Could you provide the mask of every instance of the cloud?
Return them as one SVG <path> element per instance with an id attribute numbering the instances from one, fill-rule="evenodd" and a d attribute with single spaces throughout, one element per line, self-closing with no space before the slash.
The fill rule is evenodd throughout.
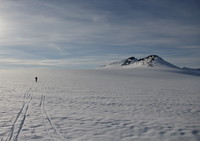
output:
<path id="1" fill-rule="evenodd" d="M 189 2 L 185 0 L 181 1 L 176 0 L 162 1 L 153 0 L 143 1 L 134 1 L 128 0 L 124 1 L 104 0 L 98 1 L 84 0 L 86 1 L 78 0 L 77 1 L 71 0 L 59 0 L 55 1 L 51 0 L 20 0 L 17 2 L 13 0 L 3 1 L 0 7 L 0 49 L 5 52 L 0 58 L 9 59 L 7 56 L 13 55 L 13 59 L 18 60 L 19 65 L 23 64 L 23 59 L 30 61 L 30 64 L 38 64 L 54 66 L 63 65 L 61 62 L 68 62 L 65 60 L 74 59 L 81 57 L 87 57 L 95 59 L 95 56 L 102 56 L 101 61 L 103 61 L 103 57 L 112 54 L 117 54 L 120 56 L 127 56 L 131 54 L 154 54 L 158 53 L 164 55 L 172 52 L 171 56 L 179 54 L 187 54 L 189 49 L 195 49 L 189 53 L 192 57 L 194 51 L 200 52 L 199 43 L 200 29 L 199 10 L 197 1 Z M 42 60 L 35 63 L 31 60 Z M 82 64 L 89 65 L 83 62 L 79 59 Z M 197 58 L 200 53 L 195 53 Z M 52 60 L 52 63 L 47 61 L 45 60 Z M 53 60 L 57 61 L 56 64 Z"/>
<path id="2" fill-rule="evenodd" d="M 114 61 L 119 60 L 121 60 L 127 57 L 128 56 L 121 56 L 117 54 L 109 54 L 111 55 L 99 56 L 80 57 L 75 58 L 63 59 L 42 59 L 44 60 L 36 59 L 23 59 L 9 58 L 3 59 L 5 58 L 0 58 L 0 65 L 4 68 L 12 68 L 18 66 L 25 68 L 28 67 L 36 67 L 49 68 L 53 67 L 62 68 L 93 68 L 98 67 L 102 65 L 107 64 Z"/>
<path id="3" fill-rule="evenodd" d="M 68 44 L 76 43 L 84 45 L 102 44 L 109 45 L 109 44 L 114 45 L 118 44 L 125 45 L 134 45 L 135 41 L 141 44 L 140 40 L 150 40 L 150 44 L 153 41 L 171 37 L 176 38 L 185 35 L 194 36 L 199 33 L 198 26 L 184 25 L 180 19 L 170 18 L 166 19 L 159 15 L 160 14 L 154 15 L 160 5 L 158 6 L 156 10 L 152 10 L 154 4 L 150 4 L 150 8 L 142 6 L 148 10 L 145 12 L 141 9 L 134 6 L 133 8 L 127 5 L 129 3 L 116 2 L 113 7 L 108 6 L 102 10 L 102 6 L 110 3 L 104 1 L 100 3 L 101 6 L 97 6 L 98 3 L 73 3 L 74 2 L 64 3 L 64 6 L 58 3 L 57 4 L 44 1 L 43 2 L 35 1 L 32 7 L 32 3 L 25 3 L 24 4 L 16 6 L 16 11 L 13 15 L 8 14 L 12 23 L 10 34 L 0 42 L 5 43 L 21 44 L 26 44 L 47 45 L 48 42 L 52 43 L 61 42 Z M 141 2 L 130 3 L 130 5 L 136 4 L 141 8 Z M 121 15 L 117 15 L 121 10 L 124 10 Z M 36 9 L 36 5 L 40 5 L 40 7 Z M 119 9 L 114 7 L 118 5 Z M 122 4 L 121 8 L 119 4 Z M 142 2 L 147 6 L 147 4 Z M 23 9 L 22 11 L 18 9 Z M 159 42 L 158 40 L 155 44 Z"/>

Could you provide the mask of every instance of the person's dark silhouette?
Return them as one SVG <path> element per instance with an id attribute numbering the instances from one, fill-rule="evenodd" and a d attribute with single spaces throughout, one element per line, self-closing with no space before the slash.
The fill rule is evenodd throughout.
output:
<path id="1" fill-rule="evenodd" d="M 39 77 L 35 77 L 35 82 L 37 82 L 38 78 Z"/>

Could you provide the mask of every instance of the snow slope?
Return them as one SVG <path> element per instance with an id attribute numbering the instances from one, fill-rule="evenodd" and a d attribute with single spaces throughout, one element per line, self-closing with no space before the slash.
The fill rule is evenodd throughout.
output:
<path id="1" fill-rule="evenodd" d="M 178 70 L 151 69 L 141 68 L 133 69 L 110 69 L 88 70 L 61 70 L 39 69 L 24 69 L 0 70 L 0 141 L 82 141 L 175 141 L 200 141 L 200 77 L 193 74 L 185 74 Z M 34 82 L 34 76 L 38 76 L 38 83 Z"/>
<path id="2" fill-rule="evenodd" d="M 129 65 L 134 63 L 138 61 L 138 59 L 134 57 L 131 57 L 124 60 L 120 61 L 118 61 L 114 62 L 107 65 L 104 65 L 100 67 L 102 68 L 121 68 L 121 67 Z"/>

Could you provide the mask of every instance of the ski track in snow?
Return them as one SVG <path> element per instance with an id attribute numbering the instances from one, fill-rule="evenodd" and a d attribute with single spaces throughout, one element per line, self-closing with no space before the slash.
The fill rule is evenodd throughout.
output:
<path id="1" fill-rule="evenodd" d="M 169 72 L 151 71 L 141 70 L 137 71 L 127 70 L 106 70 L 56 71 L 45 71 L 41 70 L 37 72 L 41 75 L 37 83 L 30 82 L 30 76 L 29 72 L 25 78 L 26 73 L 18 72 L 18 75 L 12 75 L 13 71 L 0 74 L 0 141 L 92 141 L 181 141 L 200 141 L 200 89 L 199 87 L 200 81 L 199 77 L 173 73 Z M 34 78 L 34 73 L 31 78 Z"/>
<path id="2" fill-rule="evenodd" d="M 48 134 L 49 133 L 53 140 L 55 140 L 55 136 L 57 136 L 59 139 L 64 141 L 68 139 L 64 137 L 63 136 L 53 123 L 50 116 L 49 115 L 46 109 L 46 95 L 41 94 L 41 98 L 40 105 L 41 113 L 43 116 L 44 121 L 47 129 Z"/>
<path id="3" fill-rule="evenodd" d="M 23 103 L 20 109 L 15 118 L 11 119 L 12 124 L 10 130 L 6 139 L 2 138 L 1 137 L 1 141 L 19 141 L 22 139 L 19 139 L 24 127 L 24 125 L 26 121 L 28 116 L 30 116 L 28 117 L 35 116 L 32 112 L 32 115 L 28 115 L 28 111 L 32 108 L 38 105 L 39 105 L 40 109 L 40 114 L 43 115 L 39 117 L 43 117 L 43 123 L 45 127 L 47 132 L 50 137 L 48 140 L 57 141 L 64 141 L 68 140 L 66 136 L 65 138 L 60 132 L 58 128 L 56 127 L 51 119 L 51 118 L 46 109 L 46 96 L 45 94 L 41 94 L 41 97 L 39 102 L 38 100 L 36 101 L 40 103 L 38 104 L 31 104 L 32 101 L 34 97 L 33 94 L 34 91 L 37 92 L 37 85 L 36 85 L 34 86 L 33 86 L 26 91 L 23 97 Z M 32 135 L 34 132 L 35 134 L 35 129 L 31 130 Z M 25 136 L 26 139 L 24 140 L 30 140 L 30 138 L 28 138 Z M 31 119 L 32 118 L 28 119 L 31 120 Z M 36 136 L 35 138 L 37 138 Z M 32 139 L 34 139 L 33 137 Z"/>
<path id="4" fill-rule="evenodd" d="M 22 106 L 13 123 L 11 130 L 7 139 L 5 140 L 8 141 L 18 141 L 18 138 L 22 129 L 27 116 L 30 103 L 32 99 L 32 89 L 34 88 L 30 88 L 24 95 L 23 100 L 24 101 Z"/>

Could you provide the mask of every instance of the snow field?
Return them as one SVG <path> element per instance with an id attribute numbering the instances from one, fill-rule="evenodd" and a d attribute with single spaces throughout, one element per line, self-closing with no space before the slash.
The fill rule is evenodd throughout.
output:
<path id="1" fill-rule="evenodd" d="M 139 69 L 115 70 L 51 70 L 47 69 L 35 70 L 0 70 L 0 140 L 5 141 L 17 140 L 21 141 L 30 140 L 46 140 L 55 141 L 59 140 L 80 141 L 135 141 L 162 141 L 176 141 L 183 140 L 200 141 L 200 91 L 199 84 L 200 80 L 198 76 L 188 75 L 168 71 Z M 35 75 L 39 77 L 38 83 L 33 82 Z"/>

